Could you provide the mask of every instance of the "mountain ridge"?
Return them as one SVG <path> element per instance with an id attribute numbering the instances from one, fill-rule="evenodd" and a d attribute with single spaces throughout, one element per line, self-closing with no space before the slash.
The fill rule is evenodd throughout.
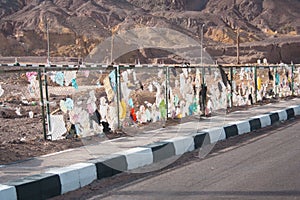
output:
<path id="1" fill-rule="evenodd" d="M 0 40 L 1 44 L 0 55 L 5 56 L 46 56 L 46 21 L 49 27 L 51 46 L 51 56 L 62 56 L 85 57 L 104 39 L 111 36 L 113 30 L 119 31 L 142 27 L 165 27 L 177 30 L 198 40 L 201 34 L 201 27 L 204 23 L 204 45 L 212 52 L 217 52 L 222 49 L 222 56 L 212 54 L 215 60 L 222 62 L 233 62 L 232 52 L 236 44 L 237 30 L 239 30 L 241 44 L 260 42 L 261 47 L 241 54 L 241 62 L 252 62 L 259 58 L 269 56 L 268 60 L 274 62 L 287 61 L 291 58 L 287 59 L 272 55 L 269 48 L 265 48 L 266 52 L 258 50 L 271 45 L 268 41 L 269 38 L 276 38 L 275 46 L 282 46 L 285 37 L 294 38 L 289 44 L 293 43 L 293 48 L 287 49 L 293 55 L 300 51 L 299 47 L 300 41 L 298 37 L 300 32 L 300 0 L 289 0 L 283 1 L 275 0 L 151 0 L 54 0 L 5 0 L 0 2 Z M 145 52 L 143 61 L 147 62 L 147 56 Z M 296 62 L 300 62 L 300 58 L 292 58 Z M 155 51 L 149 53 L 155 56 Z M 226 58 L 228 52 L 228 60 Z"/>

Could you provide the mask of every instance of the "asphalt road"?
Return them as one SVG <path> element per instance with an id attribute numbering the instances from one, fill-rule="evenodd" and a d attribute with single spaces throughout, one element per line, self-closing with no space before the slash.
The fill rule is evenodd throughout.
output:
<path id="1" fill-rule="evenodd" d="M 215 153 L 208 158 L 203 160 L 197 159 L 187 165 L 167 171 L 156 176 L 148 177 L 134 182 L 113 190 L 108 193 L 94 196 L 87 199 L 104 199 L 109 200 L 121 199 L 140 200 L 157 199 L 161 200 L 188 199 L 270 199 L 300 199 L 300 124 L 298 119 L 295 122 L 281 128 L 266 133 L 262 135 L 257 139 L 233 146 Z"/>

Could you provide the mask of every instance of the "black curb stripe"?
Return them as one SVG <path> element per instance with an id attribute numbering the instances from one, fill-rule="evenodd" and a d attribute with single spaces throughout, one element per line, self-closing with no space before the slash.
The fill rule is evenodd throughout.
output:
<path id="1" fill-rule="evenodd" d="M 257 130 L 261 128 L 261 123 L 259 118 L 255 118 L 257 119 L 253 119 L 249 120 L 250 128 L 251 131 Z"/>
<path id="2" fill-rule="evenodd" d="M 173 143 L 171 142 L 157 142 L 155 143 L 154 143 L 144 146 L 146 148 L 151 148 L 153 156 L 153 162 L 155 163 L 171 157 L 176 155 L 175 147 Z"/>
<path id="3" fill-rule="evenodd" d="M 294 118 L 295 117 L 295 113 L 293 108 L 288 108 L 290 109 L 286 109 L 287 117 L 288 120 Z"/>
<path id="4" fill-rule="evenodd" d="M 59 175 L 55 174 L 39 174 L 37 175 L 29 176 L 21 179 L 10 182 L 6 185 L 15 186 L 18 200 L 42 200 L 50 198 L 61 195 L 61 184 L 60 180 Z"/>
<path id="5" fill-rule="evenodd" d="M 271 125 L 272 125 L 277 122 L 279 121 L 279 114 L 277 113 L 272 113 L 270 114 L 269 114 L 271 121 Z"/>
<path id="6" fill-rule="evenodd" d="M 210 138 L 208 133 L 199 133 L 199 134 L 194 136 L 194 148 L 197 149 L 209 144 L 210 144 Z"/>
<path id="7" fill-rule="evenodd" d="M 96 163 L 95 162 L 97 174 L 97 179 L 101 179 L 114 176 L 114 175 L 127 171 L 128 167 L 127 160 L 126 162 L 126 158 L 124 155 L 120 155 L 120 156 L 115 157 L 107 160 Z"/>
<path id="8" fill-rule="evenodd" d="M 231 137 L 239 135 L 238 134 L 238 130 L 237 125 L 230 125 L 232 126 L 228 126 L 224 127 L 225 135 L 226 133 L 226 139 Z"/>

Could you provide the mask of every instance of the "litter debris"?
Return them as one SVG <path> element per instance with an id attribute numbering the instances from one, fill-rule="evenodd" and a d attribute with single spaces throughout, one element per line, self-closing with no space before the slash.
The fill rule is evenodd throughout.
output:
<path id="1" fill-rule="evenodd" d="M 1 84 L 0 86 L 0 98 L 4 93 L 4 89 L 3 91 Z"/>
<path id="2" fill-rule="evenodd" d="M 34 114 L 31 110 L 29 113 L 29 118 L 33 118 Z"/>
<path id="3" fill-rule="evenodd" d="M 65 134 L 67 130 L 65 126 L 65 121 L 64 123 L 63 115 L 50 115 L 51 126 L 51 130 L 49 131 L 49 135 L 51 135 L 52 140 L 55 140 L 62 139 L 62 135 Z"/>
<path id="4" fill-rule="evenodd" d="M 21 107 L 16 108 L 16 111 L 15 111 L 18 116 L 22 116 L 21 111 Z"/>
<path id="5" fill-rule="evenodd" d="M 65 85 L 64 84 L 64 73 L 62 72 L 57 72 L 54 78 L 54 81 L 61 86 Z"/>

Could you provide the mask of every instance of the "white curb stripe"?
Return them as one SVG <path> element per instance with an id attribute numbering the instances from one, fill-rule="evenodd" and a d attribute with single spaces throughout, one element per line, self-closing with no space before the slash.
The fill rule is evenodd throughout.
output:
<path id="1" fill-rule="evenodd" d="M 171 139 L 165 140 L 163 141 L 168 142 L 174 143 L 173 144 L 175 148 L 175 154 L 177 155 L 181 155 L 187 152 L 190 152 L 194 150 L 194 146 L 195 146 L 193 137 L 192 136 L 189 136 L 185 137 L 179 137 Z"/>
<path id="2" fill-rule="evenodd" d="M 211 145 L 212 144 L 216 142 L 221 140 L 225 140 L 226 139 L 226 135 L 224 130 L 223 127 L 217 127 L 215 128 L 207 129 L 203 130 L 203 132 L 207 132 L 209 134 L 210 138 Z"/>
<path id="3" fill-rule="evenodd" d="M 17 200 L 17 195 L 16 190 L 14 186 L 9 186 L 0 184 L 0 199 L 3 200 Z"/>
<path id="4" fill-rule="evenodd" d="M 261 128 L 263 128 L 271 125 L 271 120 L 270 115 L 260 115 L 258 116 L 252 118 L 252 119 L 256 118 L 260 119 L 261 124 Z"/>
<path id="5" fill-rule="evenodd" d="M 279 121 L 286 121 L 287 119 L 287 114 L 286 110 L 278 110 L 280 111 L 275 111 L 278 113 L 279 117 Z"/>
<path id="6" fill-rule="evenodd" d="M 250 126 L 249 121 L 236 121 L 238 122 L 233 122 L 229 124 L 232 125 L 236 125 L 238 129 L 238 134 L 241 135 L 247 133 L 249 133 L 251 131 L 251 127 Z"/>
<path id="7" fill-rule="evenodd" d="M 97 179 L 97 177 L 96 168 L 94 164 L 88 163 L 79 163 L 77 164 L 61 168 L 50 170 L 46 172 L 49 173 L 58 174 L 60 178 L 62 189 L 61 193 L 63 194 L 72 191 L 89 184 L 93 181 Z"/>
<path id="8" fill-rule="evenodd" d="M 153 162 L 153 156 L 151 148 L 138 147 L 136 148 L 131 149 L 121 152 L 115 154 L 123 155 L 127 158 L 126 159 L 128 166 L 128 170 L 137 169 L 137 168 L 152 164 Z"/>

